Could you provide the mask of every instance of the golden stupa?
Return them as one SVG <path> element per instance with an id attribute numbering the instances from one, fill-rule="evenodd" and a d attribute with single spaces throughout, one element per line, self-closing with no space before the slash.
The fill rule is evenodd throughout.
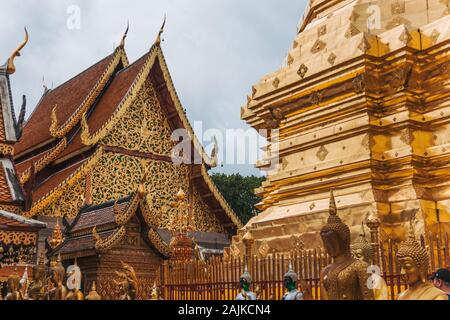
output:
<path id="1" fill-rule="evenodd" d="M 310 0 L 294 41 L 282 68 L 266 76 L 253 87 L 246 106 L 241 109 L 241 118 L 256 129 L 270 129 L 269 142 L 264 157 L 256 166 L 267 172 L 268 180 L 255 192 L 264 198 L 258 206 L 263 212 L 252 220 L 234 237 L 233 246 L 244 253 L 242 237 L 251 235 L 254 244 L 252 248 L 257 252 L 259 247 L 266 248 L 265 252 L 287 252 L 299 237 L 309 248 L 322 246 L 318 232 L 326 220 L 330 190 L 334 190 L 340 216 L 351 228 L 353 239 L 357 238 L 361 224 L 369 215 L 376 216 L 381 222 L 381 239 L 402 240 L 406 238 L 407 223 L 414 215 L 417 220 L 416 232 L 422 234 L 449 231 L 450 211 L 450 54 L 450 0 Z"/>

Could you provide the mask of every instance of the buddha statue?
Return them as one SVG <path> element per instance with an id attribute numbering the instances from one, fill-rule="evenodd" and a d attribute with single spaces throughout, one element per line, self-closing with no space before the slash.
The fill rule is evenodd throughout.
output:
<path id="1" fill-rule="evenodd" d="M 82 276 L 81 271 L 77 264 L 77 260 L 75 259 L 74 265 L 70 266 L 67 270 L 68 278 L 66 284 L 67 288 L 70 290 L 65 299 L 66 300 L 84 300 L 84 296 L 82 292 L 80 291 L 81 285 L 81 280 Z"/>
<path id="2" fill-rule="evenodd" d="M 287 291 L 283 296 L 282 300 L 304 300 L 304 297 L 302 292 L 298 290 L 298 277 L 297 273 L 294 272 L 292 265 L 290 262 L 288 272 L 284 275 L 284 287 L 285 287 Z"/>
<path id="3" fill-rule="evenodd" d="M 86 296 L 85 300 L 102 300 L 101 296 L 100 296 L 96 290 L 96 283 L 97 282 L 93 281 L 91 286 L 91 290 L 87 296 Z"/>
<path id="4" fill-rule="evenodd" d="M 257 300 L 257 295 L 253 292 L 250 289 L 250 287 L 252 282 L 252 278 L 246 266 L 244 272 L 240 277 L 239 284 L 240 282 L 240 287 L 241 291 L 237 296 L 235 300 Z"/>
<path id="5" fill-rule="evenodd" d="M 59 254 L 56 263 L 51 263 L 50 274 L 50 280 L 53 286 L 53 288 L 48 291 L 46 295 L 49 300 L 65 300 L 67 293 L 67 288 L 63 284 L 65 273 L 65 269 L 62 264 L 60 255 Z"/>
<path id="6" fill-rule="evenodd" d="M 350 229 L 337 215 L 337 209 L 333 192 L 331 192 L 329 215 L 328 221 L 321 230 L 320 234 L 326 251 L 331 256 L 333 260 L 332 264 L 328 265 L 321 273 L 322 297 L 326 300 L 374 300 L 373 291 L 369 289 L 367 285 L 369 276 L 367 272 L 369 266 L 366 262 L 358 260 L 352 257 L 350 245 L 351 239 Z"/>
<path id="7" fill-rule="evenodd" d="M 118 276 L 118 279 L 114 279 L 113 281 L 116 286 L 120 296 L 119 300 L 137 300 L 137 287 L 138 283 L 137 279 L 136 274 L 133 267 L 121 261 L 123 272 L 116 271 L 116 275 Z"/>
<path id="8" fill-rule="evenodd" d="M 19 289 L 19 286 L 21 278 L 20 277 L 15 270 L 8 278 L 7 281 L 8 293 L 5 298 L 5 300 L 13 301 L 14 300 L 23 300 L 23 298 L 22 294 Z"/>
<path id="9" fill-rule="evenodd" d="M 44 262 L 44 254 L 42 251 L 38 260 L 38 264 L 32 267 L 32 272 L 33 270 L 32 280 L 31 280 L 27 295 L 29 300 L 43 300 L 45 295 L 45 280 L 46 268 Z"/>
<path id="10" fill-rule="evenodd" d="M 353 258 L 358 260 L 363 261 L 370 265 L 372 258 L 373 254 L 373 250 L 371 244 L 367 241 L 364 226 L 364 224 L 362 224 L 361 232 L 358 238 L 354 242 L 351 246 L 352 254 Z M 372 286 L 375 300 L 388 300 L 388 288 L 386 282 L 379 274 L 375 273 L 372 276 Z"/>
<path id="11" fill-rule="evenodd" d="M 397 259 L 401 267 L 401 272 L 402 278 L 408 286 L 408 289 L 399 295 L 398 300 L 448 300 L 448 296 L 442 291 L 429 282 L 427 278 L 429 263 L 429 257 L 427 251 L 420 245 L 416 239 L 412 220 L 411 222 L 411 227 L 408 239 L 400 244 L 397 254 Z"/>

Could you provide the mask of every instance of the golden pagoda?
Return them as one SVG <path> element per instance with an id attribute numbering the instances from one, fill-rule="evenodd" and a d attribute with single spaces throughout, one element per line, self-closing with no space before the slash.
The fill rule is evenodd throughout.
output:
<path id="1" fill-rule="evenodd" d="M 310 0 L 306 12 L 300 22 L 298 32 L 282 68 L 266 76 L 253 87 L 246 106 L 241 109 L 241 118 L 254 128 L 271 130 L 265 156 L 256 166 L 266 171 L 269 179 L 255 192 L 264 199 L 257 205 L 263 212 L 248 223 L 234 238 L 234 248 L 243 246 L 243 236 L 251 237 L 256 251 L 260 246 L 271 252 L 284 252 L 293 246 L 292 240 L 299 236 L 308 248 L 322 246 L 318 233 L 327 216 L 330 189 L 334 190 L 340 216 L 351 227 L 353 238 L 358 236 L 359 227 L 370 214 L 381 221 L 381 239 L 404 240 L 406 224 L 415 215 L 417 219 L 417 233 L 436 233 L 450 230 L 450 107 L 449 103 L 450 55 L 450 29 L 449 0 L 424 1 L 420 0 Z"/>

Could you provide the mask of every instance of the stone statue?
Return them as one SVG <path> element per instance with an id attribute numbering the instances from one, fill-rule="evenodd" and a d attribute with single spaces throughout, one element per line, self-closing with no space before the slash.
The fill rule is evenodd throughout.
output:
<path id="1" fill-rule="evenodd" d="M 372 247 L 368 241 L 367 241 L 364 228 L 364 224 L 362 224 L 362 229 L 360 234 L 358 238 L 354 242 L 351 246 L 353 258 L 362 261 L 366 262 L 367 264 L 371 264 L 372 257 L 373 251 Z M 372 285 L 375 300 L 388 300 L 388 288 L 386 283 L 384 279 L 378 274 L 372 274 Z"/>
<path id="2" fill-rule="evenodd" d="M 51 263 L 50 272 L 50 280 L 53 287 L 52 289 L 48 290 L 46 295 L 49 300 L 65 300 L 67 293 L 67 288 L 63 284 L 64 279 L 65 275 L 65 269 L 62 264 L 60 255 L 59 254 L 56 263 Z"/>
<path id="3" fill-rule="evenodd" d="M 114 279 L 114 284 L 116 285 L 119 292 L 120 296 L 119 300 L 137 300 L 137 285 L 138 281 L 133 267 L 121 261 L 123 272 L 116 271 L 116 275 L 118 276 L 118 280 Z"/>
<path id="4" fill-rule="evenodd" d="M 74 265 L 68 267 L 67 271 L 68 277 L 66 284 L 68 289 L 70 290 L 65 299 L 66 300 L 84 300 L 84 296 L 82 292 L 80 291 L 81 285 L 81 280 L 82 276 L 81 271 L 77 264 L 77 260 L 75 259 Z"/>
<path id="5" fill-rule="evenodd" d="M 297 289 L 298 277 L 297 273 L 294 272 L 292 265 L 290 262 L 288 272 L 284 275 L 284 286 L 287 290 L 282 299 L 283 300 L 304 300 L 304 297 L 302 292 L 301 292 Z"/>
<path id="6" fill-rule="evenodd" d="M 18 275 L 16 271 L 15 271 L 7 278 L 8 293 L 5 298 L 5 300 L 10 300 L 8 301 L 17 300 L 23 300 L 23 298 L 22 294 L 19 290 L 19 284 L 21 279 L 19 275 Z"/>
<path id="7" fill-rule="evenodd" d="M 245 269 L 244 273 L 241 275 L 240 280 L 240 284 L 241 292 L 237 295 L 236 300 L 257 300 L 257 295 L 253 292 L 250 289 L 251 284 L 252 282 L 252 278 L 246 266 Z"/>
<path id="8" fill-rule="evenodd" d="M 33 270 L 32 280 L 31 280 L 27 295 L 29 300 L 44 300 L 45 294 L 45 284 L 46 268 L 44 262 L 44 252 L 42 252 L 39 258 L 37 265 L 33 266 L 32 270 Z"/>
<path id="9" fill-rule="evenodd" d="M 373 291 L 369 289 L 367 285 L 369 276 L 367 272 L 369 266 L 366 262 L 355 259 L 352 257 L 350 248 L 351 236 L 349 227 L 337 216 L 337 209 L 333 192 L 331 192 L 329 215 L 327 223 L 321 230 L 320 234 L 326 251 L 333 259 L 333 263 L 324 268 L 321 274 L 321 280 L 323 296 L 324 300 L 374 300 Z"/>
<path id="10" fill-rule="evenodd" d="M 407 240 L 400 244 L 397 256 L 398 261 L 401 266 L 401 272 L 403 280 L 408 284 L 409 288 L 398 296 L 398 300 L 448 300 L 448 296 L 442 291 L 429 282 L 427 278 L 429 263 L 429 257 L 427 251 L 420 245 L 416 239 L 412 220 L 411 222 L 411 229 Z"/>
<path id="11" fill-rule="evenodd" d="M 96 283 L 97 282 L 93 281 L 91 286 L 91 290 L 87 296 L 86 296 L 85 300 L 102 300 L 101 296 L 97 293 L 96 288 Z"/>

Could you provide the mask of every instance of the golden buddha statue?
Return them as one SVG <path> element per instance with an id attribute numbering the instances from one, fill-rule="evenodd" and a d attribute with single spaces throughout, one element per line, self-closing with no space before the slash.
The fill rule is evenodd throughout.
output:
<path id="1" fill-rule="evenodd" d="M 369 266 L 366 262 L 358 260 L 352 257 L 350 248 L 351 236 L 349 227 L 337 216 L 337 210 L 333 192 L 331 193 L 329 216 L 327 223 L 321 230 L 320 234 L 326 251 L 333 259 L 333 263 L 324 268 L 321 274 L 321 279 L 323 299 L 328 300 L 374 300 L 373 291 L 369 289 L 367 285 L 369 276 L 367 272 Z"/>
<path id="2" fill-rule="evenodd" d="M 365 261 L 367 264 L 371 264 L 373 252 L 372 245 L 367 241 L 364 228 L 364 224 L 362 224 L 361 232 L 358 238 L 354 242 L 351 246 L 352 254 L 353 258 L 361 261 Z M 372 286 L 375 300 L 388 300 L 388 288 L 386 283 L 384 279 L 380 275 L 381 271 L 378 266 L 373 266 L 373 270 L 378 269 L 372 276 Z"/>
<path id="3" fill-rule="evenodd" d="M 13 301 L 14 300 L 23 300 L 23 298 L 22 294 L 19 289 L 20 280 L 21 278 L 20 277 L 15 270 L 7 279 L 8 293 L 5 298 L 5 300 Z"/>
<path id="4" fill-rule="evenodd" d="M 29 287 L 27 296 L 29 300 L 43 300 L 45 295 L 45 280 L 46 268 L 44 262 L 44 252 L 42 251 L 40 256 L 38 260 L 38 264 L 32 267 L 33 272 L 32 279 Z"/>
<path id="5" fill-rule="evenodd" d="M 65 274 L 65 269 L 62 264 L 60 255 L 59 254 L 55 264 L 51 263 L 50 274 L 50 278 L 52 285 L 53 283 L 53 288 L 48 291 L 46 295 L 49 300 L 65 300 L 67 294 L 67 290 L 63 283 L 64 278 Z"/>
<path id="6" fill-rule="evenodd" d="M 120 296 L 119 300 L 137 300 L 137 286 L 138 282 L 137 279 L 136 274 L 132 266 L 121 261 L 123 272 L 116 271 L 116 275 L 118 276 L 118 280 L 114 279 L 113 281 L 116 286 Z"/>
<path id="7" fill-rule="evenodd" d="M 398 300 L 448 300 L 447 294 L 430 283 L 427 278 L 429 263 L 429 256 L 426 250 L 420 245 L 416 239 L 412 220 L 411 223 L 411 227 L 408 239 L 400 244 L 397 254 L 398 261 L 401 266 L 401 274 L 403 279 L 409 287 L 408 289 L 399 295 Z"/>
<path id="8" fill-rule="evenodd" d="M 96 290 L 96 283 L 94 280 L 92 283 L 91 290 L 87 296 L 86 296 L 85 300 L 102 300 L 101 296 L 100 296 Z"/>

